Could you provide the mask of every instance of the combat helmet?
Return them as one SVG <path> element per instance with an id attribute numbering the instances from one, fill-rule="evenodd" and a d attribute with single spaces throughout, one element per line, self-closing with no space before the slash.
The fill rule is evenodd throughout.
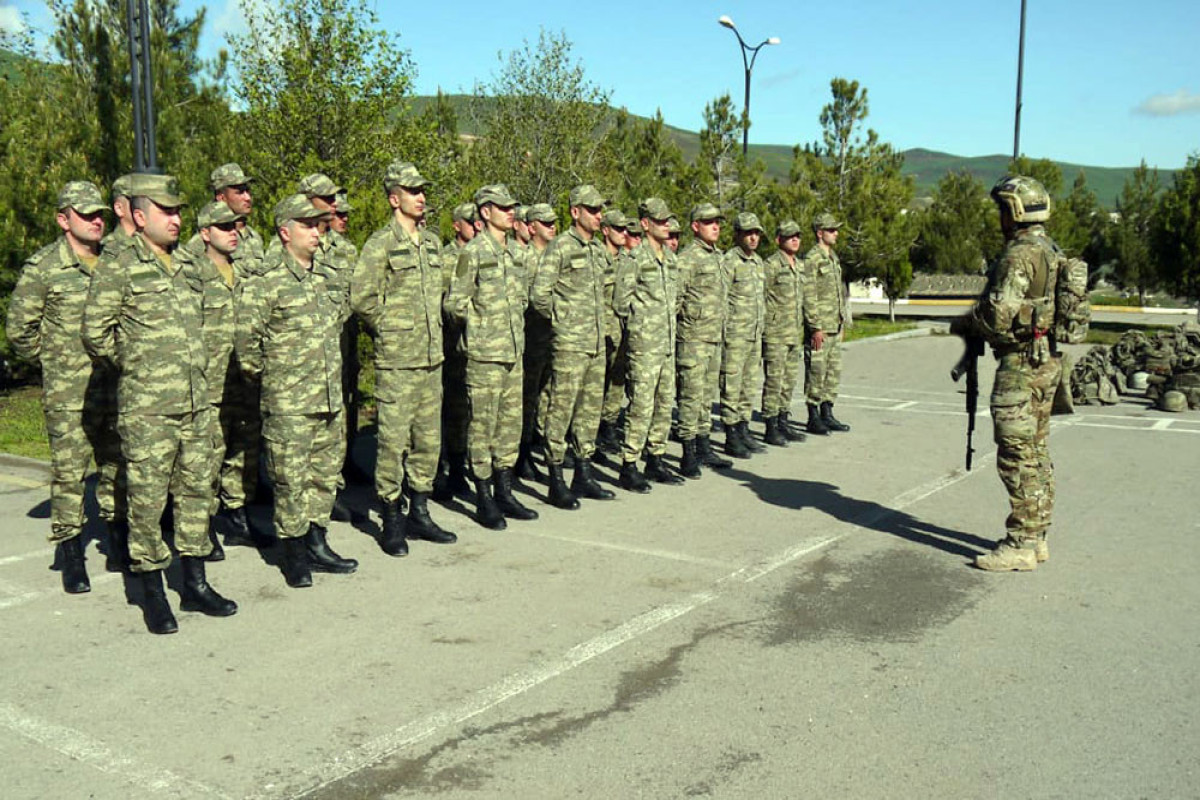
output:
<path id="1" fill-rule="evenodd" d="M 1170 412 L 1182 412 L 1188 409 L 1187 397 L 1184 393 L 1177 390 L 1169 390 L 1162 395 L 1159 402 L 1159 409 Z"/>
<path id="2" fill-rule="evenodd" d="M 1051 208 L 1050 196 L 1042 184 L 1034 178 L 1019 175 L 1005 177 L 998 181 L 989 194 L 994 202 L 1008 209 L 1014 222 L 1019 223 L 1032 223 L 1045 222 L 1049 220 Z"/>

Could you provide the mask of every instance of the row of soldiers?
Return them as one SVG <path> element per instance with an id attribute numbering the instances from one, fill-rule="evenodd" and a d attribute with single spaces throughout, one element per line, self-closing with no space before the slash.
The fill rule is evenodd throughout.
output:
<path id="1" fill-rule="evenodd" d="M 809 434 L 849 429 L 832 415 L 840 370 L 844 291 L 835 246 L 840 224 L 826 213 L 813 220 L 816 245 L 800 258 L 801 228 L 787 220 L 775 231 L 779 250 L 764 262 L 755 252 L 765 232 L 754 213 L 737 214 L 733 249 L 717 249 L 724 215 L 703 202 L 688 215 L 694 240 L 678 254 L 679 219 L 661 198 L 646 198 L 633 219 L 612 208 L 591 184 L 570 191 L 570 229 L 560 234 L 548 203 L 521 208 L 504 184 L 486 185 L 453 213 L 455 239 L 445 245 L 425 226 L 427 181 L 413 163 L 395 161 L 382 179 L 393 220 L 357 249 L 344 235 L 350 207 L 342 190 L 325 174 L 310 175 L 274 209 L 275 233 L 266 240 L 247 224 L 254 182 L 234 163 L 211 173 L 213 200 L 198 211 L 196 236 L 180 245 L 182 199 L 173 176 L 133 173 L 114 182 L 112 207 L 119 227 L 104 237 L 104 201 L 95 185 L 73 181 L 60 194 L 56 219 L 64 235 L 29 259 L 11 299 L 6 331 L 17 355 L 41 363 L 53 468 L 51 533 L 68 593 L 90 589 L 81 546 L 83 479 L 93 456 L 99 469 L 98 504 L 108 529 L 110 569 L 130 569 L 143 583 L 147 626 L 158 634 L 178 630 L 160 576 L 173 557 L 159 526 L 170 496 L 174 539 L 183 570 L 182 606 L 219 617 L 238 610 L 208 584 L 205 564 L 222 556 L 214 525 L 230 544 L 266 545 L 275 541 L 250 527 L 245 508 L 253 497 L 261 446 L 274 495 L 274 525 L 288 586 L 311 586 L 313 570 L 350 574 L 358 563 L 335 552 L 326 539 L 348 447 L 347 409 L 353 409 L 354 318 L 366 325 L 374 341 L 378 436 L 375 487 L 382 510 L 381 548 L 391 556 L 406 555 L 410 539 L 452 544 L 457 538 L 430 518 L 427 499 L 474 490 L 478 522 L 491 529 L 538 516 L 512 493 L 517 473 L 537 478 L 536 452 L 542 453 L 552 505 L 575 510 L 582 499 L 612 499 L 591 469 L 598 445 L 620 454 L 619 485 L 634 493 L 700 476 L 702 467 L 731 467 L 709 443 L 711 400 L 719 395 L 726 454 L 743 459 L 762 448 L 748 432 L 760 365 L 766 373 L 761 405 L 769 445 L 804 438 L 788 414 L 803 352 Z M 664 461 L 675 406 L 683 452 L 678 475 Z M 563 474 L 570 455 L 575 469 L 569 486 Z"/>

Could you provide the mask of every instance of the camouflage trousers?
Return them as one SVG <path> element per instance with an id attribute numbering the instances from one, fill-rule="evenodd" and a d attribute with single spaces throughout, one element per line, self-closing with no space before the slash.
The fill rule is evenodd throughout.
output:
<path id="1" fill-rule="evenodd" d="M 606 366 L 604 394 L 601 416 L 602 421 L 615 424 L 619 421 L 620 413 L 626 402 L 629 365 L 629 356 L 625 337 L 623 335 L 618 338 L 606 338 Z"/>
<path id="2" fill-rule="evenodd" d="M 671 416 L 675 398 L 675 371 L 674 356 L 670 352 L 648 353 L 630 352 L 628 364 L 628 382 L 630 400 L 622 449 L 623 462 L 635 462 L 646 448 L 652 456 L 665 454 L 671 423 Z"/>
<path id="3" fill-rule="evenodd" d="M 347 449 L 345 458 L 350 459 L 350 454 L 359 424 L 359 375 L 361 368 L 358 347 L 360 325 L 357 317 L 352 317 L 344 324 L 340 337 L 340 347 L 342 355 L 342 397 L 345 415 Z"/>
<path id="4" fill-rule="evenodd" d="M 206 557 L 213 547 L 208 534 L 213 498 L 212 461 L 215 422 L 213 408 L 207 406 L 194 412 L 168 415 L 121 414 L 118 421 L 122 450 L 127 466 L 129 521 L 129 549 L 132 571 L 140 573 L 166 569 L 173 557 L 163 537 L 159 524 L 170 494 L 173 499 L 174 539 L 176 549 L 181 556 Z"/>
<path id="5" fill-rule="evenodd" d="M 677 372 L 677 389 L 679 412 L 679 436 L 681 440 L 690 440 L 700 436 L 707 436 L 711 429 L 712 401 L 717 392 L 721 347 L 720 343 L 712 342 L 678 341 L 676 347 L 675 367 Z"/>
<path id="6" fill-rule="evenodd" d="M 441 412 L 443 445 L 447 453 L 454 455 L 465 455 L 468 451 L 468 428 L 470 412 L 468 401 L 466 381 L 467 357 L 458 349 L 462 336 L 461 327 L 456 323 L 447 322 L 443 328 L 444 342 L 444 361 L 442 367 L 443 402 Z"/>
<path id="7" fill-rule="evenodd" d="M 97 466 L 98 479 L 95 492 L 100 518 L 109 521 L 124 521 L 127 515 L 126 504 L 125 468 L 121 453 L 116 414 L 107 410 L 88 409 L 84 410 L 48 410 L 44 413 L 51 454 L 51 526 L 50 541 L 55 543 L 78 536 L 83 529 L 85 513 L 85 480 L 93 459 Z"/>
<path id="8" fill-rule="evenodd" d="M 483 480 L 491 479 L 493 469 L 510 469 L 516 464 L 521 432 L 523 366 L 520 361 L 513 364 L 482 362 L 468 360 L 466 375 L 467 394 L 470 412 L 468 435 L 469 460 L 474 477 Z"/>
<path id="9" fill-rule="evenodd" d="M 527 334 L 526 344 L 523 360 L 523 412 L 522 441 L 530 442 L 544 433 L 545 416 L 548 403 L 551 366 L 550 341 L 537 338 L 529 339 Z M 528 322 L 526 331 L 531 330 Z"/>
<path id="10" fill-rule="evenodd" d="M 419 493 L 431 493 L 441 446 L 440 410 L 442 406 L 442 368 L 440 364 L 430 367 L 407 369 L 376 369 L 376 391 L 378 415 L 378 444 L 375 483 L 378 497 L 389 504 L 400 499 L 406 473 L 410 489 Z"/>
<path id="11" fill-rule="evenodd" d="M 595 450 L 595 441 L 598 431 L 603 398 L 606 358 L 603 352 L 590 355 L 584 353 L 567 351 L 553 353 L 549 402 L 545 422 L 549 464 L 561 464 L 564 460 L 570 435 L 576 456 L 590 460 Z"/>
<path id="12" fill-rule="evenodd" d="M 801 357 L 800 346 L 773 342 L 763 342 L 763 359 L 764 381 L 762 400 L 762 412 L 765 417 L 773 417 L 782 412 L 790 411 L 795 387 L 797 382 Z"/>
<path id="13" fill-rule="evenodd" d="M 280 538 L 296 538 L 306 535 L 310 522 L 327 529 L 338 486 L 345 448 L 345 426 L 343 413 L 340 409 L 334 413 L 283 415 L 265 414 L 263 420 L 263 438 L 266 450 L 268 473 L 275 491 L 274 522 L 276 533 Z"/>
<path id="14" fill-rule="evenodd" d="M 1055 495 L 1053 467 L 1048 448 L 1049 422 L 1051 407 L 1062 367 L 1060 358 L 1051 358 L 1041 365 L 1033 365 L 1025 352 L 1002 355 L 997 369 L 991 400 L 991 411 L 994 427 L 994 440 L 997 446 L 997 469 L 1009 496 L 1011 512 L 1005 523 L 1009 542 L 1016 545 L 1043 535 L 1050 525 Z"/>
<path id="15" fill-rule="evenodd" d="M 723 424 L 728 425 L 750 421 L 753 407 L 752 392 L 758 378 L 761 359 L 761 344 L 759 339 L 749 340 L 732 339 L 725 342 L 721 363 L 720 377 L 721 417 Z"/>
<path id="16" fill-rule="evenodd" d="M 813 350 L 809 339 L 804 346 L 806 404 L 819 405 L 824 402 L 836 402 L 841 372 L 841 345 L 842 333 L 837 334 L 827 334 L 820 350 Z"/>
<path id="17" fill-rule="evenodd" d="M 220 505 L 230 509 L 242 508 L 253 501 L 257 486 L 261 441 L 262 421 L 256 392 L 244 402 L 227 402 L 215 408 L 218 423 L 215 427 L 214 454 L 214 477 L 217 487 L 215 499 Z M 214 514 L 218 504 L 214 501 Z"/>

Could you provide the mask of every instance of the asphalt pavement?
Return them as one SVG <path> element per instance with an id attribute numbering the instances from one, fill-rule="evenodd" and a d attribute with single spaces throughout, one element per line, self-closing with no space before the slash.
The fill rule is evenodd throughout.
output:
<path id="1" fill-rule="evenodd" d="M 854 430 L 776 449 L 694 482 L 560 512 L 543 504 L 544 487 L 531 489 L 539 520 L 491 533 L 470 521 L 467 502 L 432 508 L 436 520 L 461 536 L 453 547 L 416 543 L 407 559 L 387 558 L 366 531 L 335 523 L 330 543 L 362 563 L 354 576 L 317 575 L 311 589 L 288 589 L 271 554 L 236 547 L 208 572 L 213 585 L 242 606 L 231 619 L 178 612 L 180 633 L 160 638 L 145 632 L 135 586 L 106 573 L 95 542 L 88 546 L 92 593 L 67 597 L 50 567 L 46 470 L 37 463 L 0 459 L 0 633 L 4 642 L 0 743 L 5 798 L 405 798 L 596 798 L 1193 797 L 1200 782 L 1200 622 L 1195 475 L 1200 413 L 1164 414 L 1137 398 L 1055 419 L 1050 440 L 1059 484 L 1050 560 L 1030 574 L 976 572 L 968 562 L 1002 533 L 1007 501 L 995 472 L 986 402 L 992 362 L 985 360 L 975 468 L 965 473 L 963 394 L 947 377 L 961 344 L 948 336 L 923 336 L 847 346 L 838 416 Z"/>

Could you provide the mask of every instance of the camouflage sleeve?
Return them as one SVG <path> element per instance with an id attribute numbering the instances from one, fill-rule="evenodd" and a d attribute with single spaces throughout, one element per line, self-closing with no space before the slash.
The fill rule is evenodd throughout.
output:
<path id="1" fill-rule="evenodd" d="M 691 258 L 683 257 L 677 259 L 677 267 L 675 309 L 676 316 L 681 312 L 694 271 Z"/>
<path id="2" fill-rule="evenodd" d="M 41 350 L 41 326 L 47 292 L 47 287 L 36 265 L 26 264 L 9 299 L 8 314 L 6 324 L 6 336 L 15 354 L 21 359 L 32 362 L 38 362 Z"/>
<path id="3" fill-rule="evenodd" d="M 623 319 L 627 319 L 632 303 L 636 287 L 637 268 L 635 258 L 621 255 L 616 260 L 615 264 L 613 309 L 615 314 Z"/>
<path id="4" fill-rule="evenodd" d="M 234 346 L 238 362 L 243 372 L 250 377 L 261 377 L 264 362 L 263 343 L 269 317 L 269 278 L 264 276 L 251 281 L 244 289 L 236 309 L 235 339 Z"/>
<path id="5" fill-rule="evenodd" d="M 380 302 L 383 291 L 383 277 L 385 273 L 386 248 L 373 237 L 367 241 L 358 257 L 351 279 L 350 288 L 350 301 L 352 309 L 364 319 L 372 329 L 378 330 Z"/>
<path id="6" fill-rule="evenodd" d="M 555 300 L 554 295 L 554 289 L 559 276 L 562 260 L 562 248 L 557 240 L 550 243 L 540 258 L 530 297 L 531 304 L 536 312 L 547 319 L 552 319 Z"/>
<path id="7" fill-rule="evenodd" d="M 1013 345 L 1019 342 L 1015 323 L 1028 292 L 1034 265 L 1018 251 L 1010 250 L 1002 258 L 995 268 L 992 280 L 972 311 L 973 328 L 993 346 Z"/>
<path id="8" fill-rule="evenodd" d="M 450 287 L 444 301 L 444 310 L 446 314 L 453 318 L 463 322 L 467 321 L 468 311 L 471 303 L 474 298 L 475 287 L 477 279 L 477 260 L 473 253 L 464 249 L 459 251 L 458 259 L 450 281 Z"/>
<path id="9" fill-rule="evenodd" d="M 117 330 L 128 287 L 128 272 L 120 260 L 106 261 L 102 258 L 91 278 L 88 298 L 82 321 L 81 335 L 84 348 L 95 361 L 118 366 L 117 339 Z"/>
<path id="10" fill-rule="evenodd" d="M 806 334 L 810 334 L 820 329 L 818 306 L 818 293 L 816 289 L 813 270 L 810 262 L 806 259 L 801 262 L 800 272 L 805 288 L 802 299 L 802 316 Z"/>

